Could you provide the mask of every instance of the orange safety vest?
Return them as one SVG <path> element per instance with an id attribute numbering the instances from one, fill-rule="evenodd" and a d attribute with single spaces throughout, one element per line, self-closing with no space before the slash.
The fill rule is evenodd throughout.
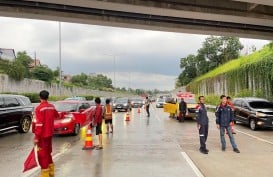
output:
<path id="1" fill-rule="evenodd" d="M 104 118 L 107 119 L 112 119 L 112 106 L 110 105 L 105 105 Z"/>

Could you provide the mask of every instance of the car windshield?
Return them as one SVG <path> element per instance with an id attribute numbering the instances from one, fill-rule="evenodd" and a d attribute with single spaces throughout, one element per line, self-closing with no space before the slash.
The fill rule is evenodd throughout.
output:
<path id="1" fill-rule="evenodd" d="M 127 103 L 128 101 L 128 99 L 118 99 L 114 102 L 117 103 Z"/>
<path id="2" fill-rule="evenodd" d="M 132 99 L 132 102 L 142 102 L 142 99 Z"/>
<path id="3" fill-rule="evenodd" d="M 157 98 L 157 102 L 165 102 L 165 99 L 163 98 Z"/>
<path id="4" fill-rule="evenodd" d="M 263 101 L 252 101 L 254 102 L 249 102 L 250 107 L 257 109 L 261 109 L 272 108 L 273 110 L 273 104 L 269 102 Z"/>
<path id="5" fill-rule="evenodd" d="M 188 104 L 196 104 L 195 100 L 193 99 L 184 99 L 184 101 Z"/>
<path id="6" fill-rule="evenodd" d="M 58 102 L 54 103 L 54 105 L 57 111 L 62 112 L 76 112 L 77 110 L 78 103 L 69 103 L 61 102 Z"/>

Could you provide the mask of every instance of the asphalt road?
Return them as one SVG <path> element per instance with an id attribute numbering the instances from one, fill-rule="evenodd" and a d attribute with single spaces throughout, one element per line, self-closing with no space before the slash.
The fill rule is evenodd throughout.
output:
<path id="1" fill-rule="evenodd" d="M 54 152 L 54 157 L 56 165 L 56 177 L 100 177 L 98 176 L 106 177 L 140 176 L 149 177 L 190 177 L 195 176 L 220 177 L 252 177 L 256 176 L 267 177 L 272 176 L 273 172 L 273 130 L 264 130 L 252 131 L 247 126 L 241 125 L 235 125 L 236 132 L 235 139 L 241 152 L 240 154 L 234 153 L 227 137 L 227 150 L 223 153 L 221 149 L 219 135 L 219 131 L 215 125 L 215 119 L 213 114 L 209 112 L 210 124 L 207 145 L 210 151 L 208 155 L 199 153 L 199 139 L 195 120 L 190 120 L 180 123 L 173 119 L 168 117 L 168 114 L 163 113 L 163 109 L 157 109 L 152 106 L 151 111 L 151 117 L 148 119 L 143 111 L 139 114 L 134 110 L 132 111 L 129 122 L 124 121 L 125 113 L 114 113 L 114 120 L 115 131 L 113 135 L 103 135 L 104 139 L 104 149 L 99 151 L 97 150 L 85 151 L 81 150 L 84 143 L 84 139 L 80 139 L 80 136 L 55 136 L 53 140 Z M 20 134 L 15 131 L 0 134 L 0 164 L 1 176 L 6 177 L 16 177 L 21 176 L 38 177 L 39 168 L 35 169 L 22 175 L 23 163 L 32 146 L 33 133 Z M 97 137 L 93 133 L 94 144 L 96 144 Z"/>

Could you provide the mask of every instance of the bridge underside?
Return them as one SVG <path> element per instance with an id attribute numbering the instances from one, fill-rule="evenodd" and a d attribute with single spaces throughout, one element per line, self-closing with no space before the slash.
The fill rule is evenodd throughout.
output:
<path id="1" fill-rule="evenodd" d="M 178 0 L 89 0 L 28 0 L 22 1 L 16 0 L 0 0 L 0 16 L 49 20 L 69 22 L 89 24 L 109 26 L 141 29 L 165 31 L 189 33 L 219 35 L 229 35 L 243 37 L 273 40 L 273 1 L 269 0 Z"/>

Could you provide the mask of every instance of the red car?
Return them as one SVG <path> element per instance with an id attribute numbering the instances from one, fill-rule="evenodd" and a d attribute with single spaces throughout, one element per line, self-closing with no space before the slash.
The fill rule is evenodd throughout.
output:
<path id="1" fill-rule="evenodd" d="M 60 114 L 60 118 L 55 120 L 54 123 L 54 134 L 69 134 L 78 135 L 81 127 L 85 126 L 91 123 L 95 108 L 95 106 L 91 106 L 89 102 L 87 101 L 69 100 L 66 100 L 62 101 L 58 101 L 54 103 L 54 105 L 56 109 L 59 113 Z"/>

